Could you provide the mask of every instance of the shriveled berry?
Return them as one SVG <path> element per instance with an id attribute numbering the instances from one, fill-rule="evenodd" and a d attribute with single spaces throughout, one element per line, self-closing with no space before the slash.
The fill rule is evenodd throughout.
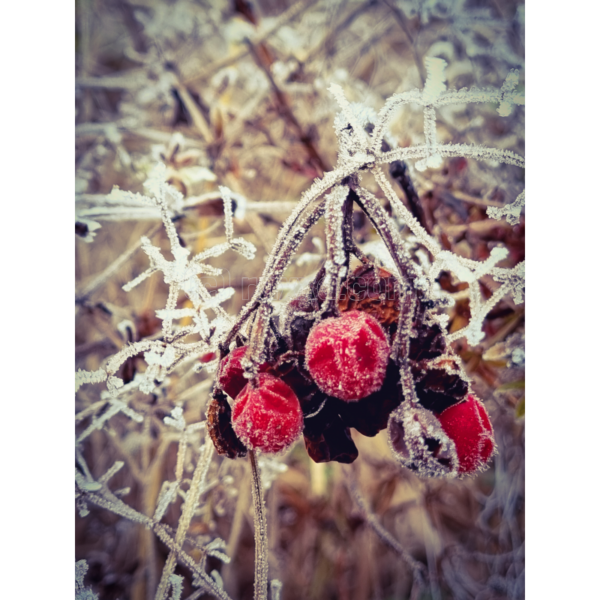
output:
<path id="1" fill-rule="evenodd" d="M 344 422 L 338 413 L 336 404 L 341 403 L 333 398 L 328 398 L 323 407 L 316 415 L 305 419 L 304 438 L 307 451 L 311 459 L 317 463 L 335 461 L 346 464 L 352 463 L 358 456 L 358 449 L 353 441 L 349 428 L 345 426 Z M 322 393 L 316 395 L 322 398 Z"/>
<path id="2" fill-rule="evenodd" d="M 380 389 L 384 381 L 390 352 L 388 340 L 381 326 L 375 318 L 368 314 L 357 310 L 351 310 L 339 316 L 323 320 L 312 329 L 308 337 L 305 350 L 307 368 L 321 390 L 327 394 L 346 401 L 354 401 L 365 397 Z"/>
<path id="3" fill-rule="evenodd" d="M 232 411 L 225 394 L 217 390 L 209 403 L 207 414 L 207 428 L 218 454 L 224 455 L 232 459 L 234 458 L 246 456 L 247 449 L 238 438 L 235 434 L 232 427 L 231 415 Z"/>
<path id="4" fill-rule="evenodd" d="M 495 449 L 492 425 L 484 405 L 474 395 L 469 395 L 467 400 L 451 406 L 438 415 L 438 419 L 444 431 L 454 442 L 459 462 L 459 473 L 464 474 L 472 473 L 485 466 L 493 454 Z"/>
<path id="5" fill-rule="evenodd" d="M 400 311 L 397 289 L 398 283 L 395 277 L 388 271 L 373 264 L 360 265 L 342 285 L 338 306 L 341 311 L 358 310 L 370 314 L 384 326 L 389 326 L 397 322 Z"/>
<path id="6" fill-rule="evenodd" d="M 223 360 L 220 366 L 218 378 L 219 387 L 232 398 L 236 398 L 249 381 L 244 376 L 244 370 L 241 362 L 245 355 L 248 347 L 244 346 L 231 351 Z M 266 363 L 259 366 L 259 372 L 263 372 L 267 370 L 268 366 Z"/>
<path id="7" fill-rule="evenodd" d="M 237 397 L 234 403 L 232 411 L 232 419 L 233 429 L 244 445 L 251 449 L 258 449 L 266 453 L 276 453 L 290 446 L 299 436 L 303 428 L 303 415 L 299 401 L 293 390 L 279 378 L 267 373 L 260 373 L 256 379 L 256 388 L 249 382 Z"/>

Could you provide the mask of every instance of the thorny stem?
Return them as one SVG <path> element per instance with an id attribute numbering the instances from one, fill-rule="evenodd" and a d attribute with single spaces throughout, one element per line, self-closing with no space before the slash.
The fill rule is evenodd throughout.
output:
<path id="1" fill-rule="evenodd" d="M 266 510 L 259 469 L 257 463 L 255 454 L 253 450 L 249 450 L 248 454 L 250 462 L 252 474 L 252 495 L 254 508 L 255 530 L 255 570 L 254 593 L 254 600 L 267 600 L 268 588 L 268 544 L 267 527 Z"/>

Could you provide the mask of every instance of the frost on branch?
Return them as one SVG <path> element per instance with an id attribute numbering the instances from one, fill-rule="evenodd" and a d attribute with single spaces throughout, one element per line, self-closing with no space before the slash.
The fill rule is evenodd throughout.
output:
<path id="1" fill-rule="evenodd" d="M 99 383 L 106 380 L 107 376 L 107 372 L 102 369 L 92 372 L 86 371 L 79 369 L 76 374 L 75 391 L 76 391 L 84 384 Z"/>
<path id="2" fill-rule="evenodd" d="M 427 104 L 434 104 L 440 94 L 446 90 L 446 78 L 445 69 L 447 65 L 446 61 L 439 58 L 427 57 L 425 60 L 425 65 L 427 72 L 427 77 L 422 95 L 423 101 Z"/>
<path id="3" fill-rule="evenodd" d="M 84 579 L 89 567 L 86 560 L 84 559 L 76 562 L 76 577 L 75 586 L 76 600 L 98 600 L 98 595 L 93 592 L 90 587 L 85 587 L 84 583 Z"/>
<path id="4" fill-rule="evenodd" d="M 156 598 L 181 598 L 181 577 L 172 573 L 178 561 L 192 570 L 194 584 L 224 600 L 229 598 L 218 581 L 219 575 L 211 576 L 205 573 L 203 560 L 198 566 L 182 548 L 188 536 L 188 528 L 197 508 L 200 496 L 208 487 L 207 478 L 212 456 L 213 444 L 203 444 L 191 482 L 183 477 L 192 453 L 197 452 L 197 432 L 205 426 L 204 422 L 187 425 L 184 414 L 184 403 L 173 408 L 170 416 L 164 417 L 164 434 L 167 440 L 179 442 L 174 480 L 163 482 L 150 518 L 128 506 L 118 496 L 127 493 L 128 487 L 112 493 L 106 485 L 109 479 L 124 463 L 120 462 L 96 481 L 87 467 L 79 448 L 93 433 L 105 428 L 118 441 L 111 420 L 121 414 L 130 419 L 129 424 L 143 424 L 144 432 L 139 434 L 140 442 L 134 442 L 138 435 L 132 430 L 121 443 L 126 454 L 127 444 L 148 443 L 144 439 L 150 420 L 148 400 L 140 404 L 140 395 L 151 394 L 163 402 L 161 388 L 175 371 L 180 379 L 196 372 L 196 361 L 199 356 L 216 351 L 220 339 L 231 328 L 231 318 L 220 305 L 233 296 L 234 288 L 222 288 L 212 295 L 200 279 L 200 274 L 217 275 L 222 272 L 205 261 L 233 250 L 246 259 L 254 258 L 255 248 L 249 241 L 234 237 L 233 226 L 232 194 L 226 187 L 219 188 L 224 205 L 225 242 L 210 247 L 195 255 L 182 245 L 173 218 L 183 210 L 183 196 L 166 182 L 165 165 L 157 165 L 144 186 L 146 195 L 115 190 L 108 196 L 113 205 L 147 206 L 160 218 L 169 242 L 173 260 L 166 258 L 161 250 L 147 237 L 142 236 L 140 247 L 149 259 L 149 267 L 122 289 L 129 291 L 159 271 L 168 287 L 166 306 L 154 312 L 162 324 L 161 336 L 156 339 L 143 338 L 128 342 L 116 353 L 106 359 L 102 367 L 94 371 L 79 370 L 76 376 L 77 390 L 84 384 L 106 382 L 106 389 L 100 392 L 100 399 L 82 409 L 76 419 L 84 425 L 77 438 L 81 469 L 76 472 L 77 494 L 76 502 L 82 517 L 89 514 L 89 505 L 94 504 L 135 522 L 145 524 L 171 551 L 161 579 Z M 184 496 L 184 504 L 177 531 L 172 533 L 160 523 L 179 496 Z M 209 540 L 204 555 L 228 561 L 222 540 Z M 146 370 L 137 368 L 132 378 L 124 379 L 119 371 L 131 360 L 143 361 Z M 140 482 L 147 475 L 139 472 L 134 459 L 129 465 Z M 180 296 L 186 296 L 191 306 L 178 309 Z M 185 318 L 189 323 L 178 325 Z"/>
<path id="5" fill-rule="evenodd" d="M 149 259 L 150 267 L 122 287 L 126 292 L 131 290 L 156 272 L 161 272 L 169 290 L 166 308 L 156 311 L 157 317 L 162 320 L 164 342 L 139 341 L 128 346 L 108 360 L 106 369 L 91 373 L 80 371 L 77 380 L 77 388 L 84 383 L 99 382 L 109 378 L 110 389 L 115 390 L 123 383 L 115 374 L 126 360 L 143 352 L 148 368 L 134 380 L 140 391 L 149 394 L 181 361 L 200 353 L 214 350 L 219 340 L 229 330 L 231 319 L 220 305 L 234 294 L 234 288 L 222 288 L 212 296 L 198 275 L 221 275 L 221 270 L 204 263 L 206 259 L 219 256 L 231 249 L 250 261 L 254 256 L 256 248 L 244 238 L 233 238 L 232 192 L 221 185 L 220 190 L 223 199 L 226 242 L 211 247 L 192 257 L 190 250 L 182 246 L 172 220 L 182 206 L 182 195 L 165 181 L 166 173 L 164 165 L 160 164 L 153 169 L 145 185 L 145 189 L 150 195 L 135 194 L 114 189 L 110 197 L 116 201 L 135 202 L 156 207 L 160 214 L 174 259 L 167 260 L 158 247 L 153 245 L 148 237 L 142 236 L 141 247 Z M 180 293 L 186 294 L 192 304 L 192 308 L 176 308 Z M 175 327 L 174 322 L 184 318 L 192 318 L 192 325 L 185 328 Z M 198 333 L 201 342 L 183 343 L 181 337 Z M 210 309 L 217 316 L 211 322 L 207 313 Z"/>
<path id="6" fill-rule="evenodd" d="M 525 203 L 525 191 L 522 191 L 517 197 L 514 202 L 508 204 L 501 208 L 495 207 L 488 207 L 487 212 L 489 217 L 500 220 L 503 216 L 510 225 L 516 225 L 519 223 L 521 212 Z"/>

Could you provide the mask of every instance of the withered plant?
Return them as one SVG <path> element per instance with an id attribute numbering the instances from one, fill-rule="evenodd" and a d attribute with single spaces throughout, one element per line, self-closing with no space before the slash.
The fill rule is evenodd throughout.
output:
<path id="1" fill-rule="evenodd" d="M 142 561 L 130 564 L 132 597 L 192 600 L 206 594 L 223 600 L 231 598 L 232 560 L 242 543 L 247 498 L 251 491 L 255 558 L 253 592 L 255 600 L 287 596 L 279 563 L 276 578 L 268 575 L 274 552 L 271 536 L 278 505 L 265 502 L 265 494 L 304 445 L 315 478 L 324 463 L 342 463 L 347 496 L 363 520 L 406 566 L 408 595 L 415 600 L 428 592 L 442 599 L 442 583 L 454 593 L 483 591 L 455 565 L 467 555 L 494 562 L 522 560 L 522 545 L 512 529 L 511 550 L 503 550 L 504 538 L 490 554 L 456 546 L 439 558 L 415 555 L 386 528 L 366 498 L 357 467 L 363 437 L 387 440 L 386 455 L 366 451 L 365 466 L 380 461 L 381 472 L 395 467 L 394 477 L 419 477 L 426 487 L 436 480 L 461 482 L 484 473 L 495 456 L 499 474 L 507 463 L 506 424 L 496 427 L 497 412 L 486 410 L 479 379 L 497 382 L 484 367 L 472 377 L 479 364 L 522 366 L 523 336 L 511 335 L 521 323 L 522 313 L 492 330 L 490 322 L 501 303 L 509 303 L 511 316 L 524 299 L 524 261 L 503 243 L 489 242 L 484 256 L 466 257 L 450 239 L 460 222 L 441 230 L 424 210 L 413 180 L 451 164 L 458 174 L 469 161 L 483 172 L 508 166 L 523 170 L 524 158 L 515 151 L 481 144 L 439 142 L 437 116 L 475 104 L 495 105 L 498 119 L 508 117 L 524 103 L 517 69 L 507 69 L 503 83 L 493 88 L 446 89 L 446 60 L 432 56 L 415 60 L 425 81 L 421 89 L 391 94 L 378 113 L 365 103 L 350 103 L 337 82 L 327 88 L 341 108 L 333 123 L 338 152 L 335 166 L 329 169 L 280 94 L 279 109 L 297 131 L 308 157 L 303 172 L 318 175 L 296 203 L 262 203 L 224 185 L 196 197 L 187 186 L 219 180 L 210 170 L 200 166 L 190 175 L 180 174 L 198 159 L 180 135 L 166 139 L 144 184 L 145 194 L 114 189 L 109 194 L 83 194 L 78 204 L 76 234 L 92 244 L 102 221 L 160 219 L 160 224 L 140 234 L 126 252 L 77 288 L 78 311 L 107 331 L 113 347 L 85 346 L 80 355 L 95 357 L 77 372 L 76 503 L 82 520 L 98 507 L 143 528 L 138 541 Z M 255 244 L 233 231 L 250 215 L 271 213 L 292 208 L 279 230 L 254 289 L 239 311 L 222 308 L 235 294 L 234 286 L 206 284 L 227 274 L 228 260 L 253 261 L 262 243 L 260 223 L 251 220 Z M 127 264 L 130 277 L 118 293 L 134 294 L 161 274 L 168 289 L 161 309 L 142 311 L 90 299 Z M 191 212 L 208 207 L 223 218 L 224 235 L 217 244 L 191 249 L 199 234 L 186 231 L 180 224 Z M 520 224 L 525 192 L 521 189 L 506 202 L 482 201 L 488 216 L 476 222 L 499 222 L 504 231 Z M 400 108 L 408 106 L 422 110 L 422 143 L 400 144 L 391 127 Z M 194 125 L 208 139 L 214 136 L 178 73 L 171 83 Z M 267 46 L 246 40 L 259 68 L 269 73 Z M 89 560 L 78 561 L 77 598 L 95 597 L 84 582 Z M 290 279 L 290 270 L 305 261 L 320 266 L 297 280 Z M 510 597 L 520 597 L 522 573 L 514 574 Z M 104 438 L 111 449 L 112 464 L 99 457 Z M 221 535 L 213 514 L 228 524 L 229 532 Z M 147 256 L 145 265 L 132 259 L 138 248 Z M 140 500 L 137 504 L 124 501 L 134 488 Z M 125 153 L 117 130 L 112 131 L 115 146 Z M 486 504 L 488 522 L 500 504 Z M 162 226 L 168 243 L 157 240 Z M 310 240 L 318 252 L 305 252 Z"/>

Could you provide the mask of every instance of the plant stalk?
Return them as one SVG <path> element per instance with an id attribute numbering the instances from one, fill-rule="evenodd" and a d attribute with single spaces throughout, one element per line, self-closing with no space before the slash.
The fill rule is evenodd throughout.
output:
<path id="1" fill-rule="evenodd" d="M 254 509 L 255 537 L 255 567 L 254 600 L 267 600 L 268 594 L 268 543 L 267 530 L 266 509 L 260 474 L 255 454 L 253 450 L 248 451 L 252 474 L 252 494 Z"/>

